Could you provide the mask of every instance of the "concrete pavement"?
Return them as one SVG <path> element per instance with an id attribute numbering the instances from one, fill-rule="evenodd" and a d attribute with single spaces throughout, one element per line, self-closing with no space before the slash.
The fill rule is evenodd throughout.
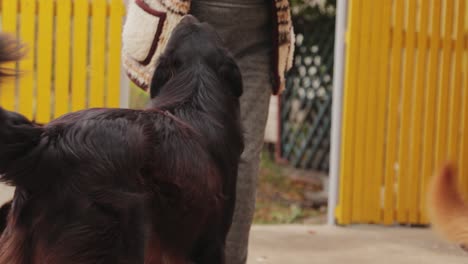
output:
<path id="1" fill-rule="evenodd" d="M 260 263 L 269 264 L 457 264 L 468 263 L 468 254 L 453 245 L 448 244 L 440 240 L 428 229 L 369 226 L 357 226 L 344 228 L 324 226 L 254 226 L 252 230 L 252 236 L 250 248 L 250 255 L 248 264 L 256 264 Z"/>
<path id="2" fill-rule="evenodd" d="M 248 264 L 373 264 L 459 264 L 468 263 L 468 255 L 457 247 L 446 243 L 440 240 L 428 229 L 369 226 L 356 226 L 343 228 L 314 225 L 282 225 L 278 226 L 253 226 L 250 248 L 250 255 Z M 13 189 L 0 185 L 0 204 L 12 197 Z"/>
<path id="3" fill-rule="evenodd" d="M 0 205 L 9 200 L 13 196 L 14 188 L 3 185 L 5 184 L 0 184 Z"/>

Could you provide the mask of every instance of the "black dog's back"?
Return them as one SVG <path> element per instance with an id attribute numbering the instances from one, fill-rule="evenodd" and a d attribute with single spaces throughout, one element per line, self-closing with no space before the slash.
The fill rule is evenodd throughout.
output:
<path id="1" fill-rule="evenodd" d="M 204 137 L 205 131 L 200 131 L 191 125 L 158 112 L 114 109 L 92 109 L 67 115 L 43 127 L 38 127 L 32 123 L 18 127 L 14 125 L 6 126 L 9 122 L 0 123 L 0 131 L 13 135 L 21 135 L 18 139 L 1 137 L 8 142 L 25 142 L 25 137 L 17 131 L 40 131 L 40 138 L 32 137 L 22 150 L 15 148 L 14 151 L 24 155 L 11 155 L 7 147 L 0 150 L 0 157 L 11 157 L 7 166 L 1 168 L 3 175 L 2 180 L 16 186 L 21 197 L 15 197 L 16 209 L 12 210 L 12 228 L 24 227 L 36 241 L 40 241 L 46 237 L 53 246 L 44 250 L 48 254 L 40 257 L 50 259 L 53 264 L 70 258 L 82 249 L 81 245 L 94 245 L 89 253 L 105 251 L 119 252 L 122 248 L 115 245 L 112 241 L 138 241 L 143 244 L 137 237 L 148 237 L 157 241 L 160 247 L 153 250 L 173 252 L 168 258 L 199 259 L 217 258 L 215 262 L 198 262 L 201 263 L 222 263 L 224 241 L 231 215 L 229 206 L 233 206 L 233 187 L 227 184 L 235 180 L 235 170 L 229 172 L 230 164 L 221 164 L 229 159 L 213 156 L 229 149 L 219 144 L 217 151 L 209 138 Z M 15 237 L 4 236 L 0 243 L 14 243 Z M 122 197 L 134 197 L 133 202 L 125 206 L 120 201 L 129 200 Z M 78 241 L 76 245 L 62 244 L 57 241 Z M 107 256 L 112 264 L 116 255 L 124 257 L 118 253 Z M 90 254 L 79 259 L 95 259 L 96 255 Z M 113 222 L 134 223 L 111 226 Z M 11 115 L 8 111 L 0 110 L 0 114 Z M 26 255 L 34 256 L 38 254 L 32 251 Z M 138 228 L 148 223 L 147 229 Z M 144 254 L 141 246 L 138 256 Z M 47 247 L 38 242 L 38 247 Z M 102 240 L 110 236 L 112 240 Z M 30 201 L 31 193 L 35 198 Z"/>
<path id="2" fill-rule="evenodd" d="M 127 110 L 94 109 L 67 115 L 42 128 L 13 113 L 0 109 L 0 116 L 7 117 L 0 120 L 0 149 L 2 180 L 16 187 L 14 202 L 9 214 L 7 230 L 0 239 L 0 263 L 143 263 L 144 257 L 144 198 L 138 187 L 138 169 L 143 166 L 143 138 L 139 127 L 131 125 L 131 113 Z M 27 247 L 27 241 L 35 241 L 34 247 Z M 7 156 L 9 162 L 3 162 Z"/>

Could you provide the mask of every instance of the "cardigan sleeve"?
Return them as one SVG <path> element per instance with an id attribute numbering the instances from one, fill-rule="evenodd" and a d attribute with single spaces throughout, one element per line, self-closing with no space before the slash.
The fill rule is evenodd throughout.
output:
<path id="1" fill-rule="evenodd" d="M 273 40 L 275 48 L 274 65 L 276 77 L 273 86 L 273 94 L 280 94 L 284 91 L 286 83 L 286 73 L 292 68 L 295 43 L 295 36 L 292 21 L 290 5 L 288 0 L 273 0 L 273 12 L 275 25 L 274 26 Z"/>
<path id="2" fill-rule="evenodd" d="M 190 12 L 191 0 L 129 0 L 127 16 L 122 35 L 123 46 L 122 51 L 122 58 L 124 70 L 128 76 L 136 85 L 145 90 L 150 86 L 151 78 L 157 67 L 157 61 L 159 57 L 163 52 L 166 46 L 171 33 L 182 17 Z M 295 37 L 292 22 L 290 6 L 288 0 L 271 0 L 274 25 L 272 40 L 275 48 L 273 60 L 274 64 L 273 94 L 280 94 L 285 88 L 285 74 L 292 66 L 294 50 Z"/>
<path id="3" fill-rule="evenodd" d="M 182 0 L 130 0 L 128 4 L 128 11 L 122 35 L 122 58 L 124 70 L 128 76 L 136 85 L 145 90 L 149 87 L 152 75 L 156 68 L 158 58 L 163 52 L 167 44 L 169 38 L 172 31 L 184 15 L 188 14 L 190 7 L 190 2 Z"/>

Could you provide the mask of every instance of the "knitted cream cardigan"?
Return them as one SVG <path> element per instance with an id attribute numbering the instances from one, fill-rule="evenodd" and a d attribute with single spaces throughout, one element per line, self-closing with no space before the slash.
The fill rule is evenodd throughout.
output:
<path id="1" fill-rule="evenodd" d="M 155 70 L 158 58 L 164 50 L 173 29 L 184 15 L 188 14 L 190 10 L 190 0 L 131 0 L 129 3 L 128 13 L 123 32 L 123 44 L 122 55 L 124 67 L 129 78 L 142 89 L 147 90 L 151 80 L 152 75 Z M 289 5 L 288 0 L 269 0 L 272 4 L 272 13 L 274 17 L 274 28 L 272 38 L 275 50 L 273 59 L 274 63 L 273 94 L 279 94 L 285 89 L 285 73 L 291 68 L 292 64 L 294 49 L 294 36 Z"/>

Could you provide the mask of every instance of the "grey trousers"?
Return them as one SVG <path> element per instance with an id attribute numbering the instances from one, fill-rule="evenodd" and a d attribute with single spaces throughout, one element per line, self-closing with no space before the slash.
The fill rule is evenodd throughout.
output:
<path id="1" fill-rule="evenodd" d="M 241 100 L 241 115 L 245 141 L 245 148 L 239 165 L 237 187 L 237 196 L 233 222 L 227 241 L 226 256 L 227 264 L 245 264 L 247 259 L 249 235 L 255 209 L 256 190 L 261 152 L 262 148 L 271 92 L 270 74 L 272 61 L 271 14 L 267 1 L 258 1 L 254 4 L 230 4 L 225 1 L 203 0 L 192 0 L 191 13 L 199 19 L 213 25 L 224 40 L 228 48 L 234 56 L 241 70 L 243 77 L 244 90 Z"/>

